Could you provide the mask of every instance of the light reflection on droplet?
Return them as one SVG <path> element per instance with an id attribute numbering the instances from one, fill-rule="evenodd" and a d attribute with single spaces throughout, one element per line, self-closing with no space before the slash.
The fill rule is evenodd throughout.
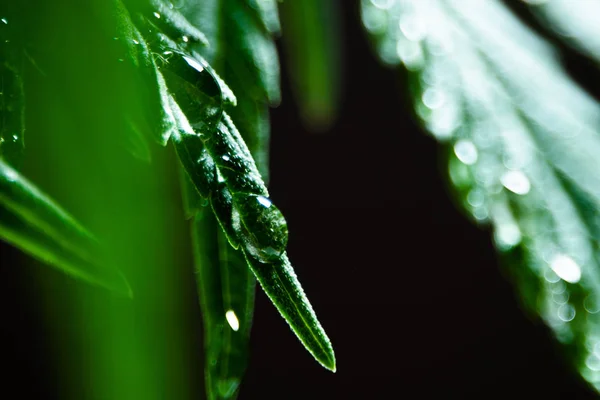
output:
<path id="1" fill-rule="evenodd" d="M 222 158 L 224 161 L 230 161 L 230 157 L 227 155 L 223 155 Z"/>
<path id="2" fill-rule="evenodd" d="M 430 109 L 435 109 L 441 107 L 445 101 L 445 97 L 444 93 L 439 90 L 432 88 L 428 88 L 423 94 L 422 99 L 423 103 Z"/>
<path id="3" fill-rule="evenodd" d="M 530 192 L 531 186 L 530 181 L 524 173 L 520 171 L 507 171 L 500 178 L 501 182 L 505 188 L 516 194 L 520 195 L 524 195 Z"/>
<path id="4" fill-rule="evenodd" d="M 458 140 L 454 146 L 454 151 L 458 159 L 467 165 L 472 165 L 477 161 L 478 157 L 478 152 L 476 147 L 471 141 L 467 140 Z"/>
<path id="5" fill-rule="evenodd" d="M 575 309 L 572 305 L 568 304 L 563 304 L 565 305 L 560 306 L 558 310 L 558 315 L 559 319 L 565 322 L 569 322 L 573 320 L 574 319 L 576 315 L 576 311 Z"/>
<path id="6" fill-rule="evenodd" d="M 134 39 L 133 38 L 132 42 L 137 45 L 141 44 L 140 43 L 138 40 Z"/>
<path id="7" fill-rule="evenodd" d="M 1 20 L 4 24 L 8 24 L 8 22 L 6 18 L 4 18 L 0 19 L 0 22 Z"/>
<path id="8" fill-rule="evenodd" d="M 269 199 L 263 196 L 257 196 L 257 199 L 260 204 L 266 208 L 267 208 L 271 207 L 272 203 Z"/>
<path id="9" fill-rule="evenodd" d="M 154 12 L 153 15 L 158 19 L 162 18 L 161 17 L 160 13 L 156 12 Z"/>
<path id="10" fill-rule="evenodd" d="M 550 268 L 562 279 L 570 283 L 577 283 L 581 278 L 581 269 L 579 265 L 570 257 L 566 255 L 562 254 L 557 254 L 551 259 L 550 264 Z"/>
<path id="11" fill-rule="evenodd" d="M 4 168 L 4 175 L 7 181 L 11 182 L 15 182 L 17 179 L 18 177 L 17 172 L 9 168 Z"/>
<path id="12" fill-rule="evenodd" d="M 182 36 L 182 40 L 187 43 L 189 40 L 190 39 L 186 36 Z"/>
<path id="13" fill-rule="evenodd" d="M 187 56 L 183 56 L 183 58 L 191 67 L 195 69 L 199 72 L 201 72 L 205 69 L 204 68 L 198 61 L 193 58 Z"/>
<path id="14" fill-rule="evenodd" d="M 234 311 L 232 310 L 228 310 L 225 315 L 228 323 L 233 331 L 237 332 L 239 329 L 239 321 Z"/>
<path id="15" fill-rule="evenodd" d="M 522 235 L 520 229 L 516 224 L 512 223 L 507 223 L 505 224 L 500 224 L 496 229 L 495 234 L 495 238 L 498 245 L 503 248 L 506 249 L 512 248 L 520 243 L 522 239 Z"/>

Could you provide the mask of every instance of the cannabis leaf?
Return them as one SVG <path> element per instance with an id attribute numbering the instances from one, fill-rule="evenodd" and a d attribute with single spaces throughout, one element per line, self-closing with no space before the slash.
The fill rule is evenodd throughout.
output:
<path id="1" fill-rule="evenodd" d="M 107 261 L 96 239 L 71 216 L 1 159 L 0 160 L 0 237 L 18 248 L 72 276 L 93 284 L 105 287 L 127 296 L 132 296 L 130 287 L 123 275 Z"/>
<path id="2" fill-rule="evenodd" d="M 585 379 L 600 390 L 600 359 L 594 351 L 600 332 L 600 266 L 598 240 L 600 236 L 600 180 L 598 176 L 600 147 L 600 105 L 576 85 L 563 70 L 553 48 L 524 26 L 498 1 L 455 0 L 441 1 L 405 0 L 389 1 L 362 0 L 363 23 L 372 36 L 381 59 L 390 66 L 403 63 L 409 72 L 416 112 L 429 132 L 448 147 L 448 173 L 460 203 L 475 221 L 493 227 L 495 245 L 506 261 L 521 295 L 529 309 L 539 314 L 554 331 L 558 340 L 570 347 L 575 364 Z M 548 2 L 545 10 L 572 28 L 576 27 L 556 13 L 561 3 Z"/>
<path id="3" fill-rule="evenodd" d="M 287 225 L 280 211 L 272 204 L 261 174 L 267 175 L 268 105 L 279 102 L 279 82 L 276 52 L 269 35 L 277 31 L 276 6 L 267 2 L 215 2 L 185 3 L 177 8 L 156 0 L 154 9 L 134 9 L 131 14 L 135 29 L 136 44 L 143 47 L 142 54 L 154 53 L 150 69 L 159 91 L 156 138 L 163 146 L 169 138 L 174 145 L 184 170 L 182 181 L 186 214 L 191 218 L 200 299 L 205 323 L 206 371 L 207 393 L 209 398 L 229 399 L 235 397 L 247 363 L 249 333 L 251 325 L 255 279 L 248 271 L 252 271 L 268 295 L 309 351 L 327 368 L 335 370 L 335 363 L 332 348 L 286 258 Z M 191 41 L 183 27 L 199 29 L 195 36 L 208 39 Z M 234 121 L 244 129 L 247 146 Z M 168 16 L 161 13 L 168 8 Z M 213 213 L 205 210 L 209 205 Z"/>

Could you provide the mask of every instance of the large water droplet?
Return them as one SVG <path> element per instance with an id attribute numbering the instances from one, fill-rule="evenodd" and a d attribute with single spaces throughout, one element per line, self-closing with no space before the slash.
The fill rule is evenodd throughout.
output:
<path id="1" fill-rule="evenodd" d="M 287 224 L 281 212 L 274 206 L 268 198 L 258 195 L 252 195 L 243 194 L 235 196 L 236 202 L 236 206 L 233 211 L 233 216 L 232 220 L 234 229 L 243 240 L 244 247 L 248 253 L 258 260 L 264 263 L 271 262 L 279 258 L 287 246 L 288 234 Z"/>

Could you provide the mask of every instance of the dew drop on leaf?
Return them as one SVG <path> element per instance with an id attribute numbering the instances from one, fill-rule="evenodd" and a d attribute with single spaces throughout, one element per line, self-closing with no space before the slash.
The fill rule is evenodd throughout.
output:
<path id="1" fill-rule="evenodd" d="M 238 207 L 234 208 L 232 217 L 235 232 L 241 237 L 247 252 L 260 262 L 267 263 L 278 259 L 286 248 L 288 239 L 288 230 L 286 221 L 281 212 L 274 206 L 268 198 L 258 195 L 246 195 L 246 197 L 237 201 Z"/>
<path id="2" fill-rule="evenodd" d="M 464 164 L 469 165 L 475 164 L 478 158 L 478 152 L 475 146 L 472 141 L 466 140 L 458 140 L 454 146 L 454 151 L 458 159 L 464 163 Z"/>
<path id="3" fill-rule="evenodd" d="M 504 187 L 515 194 L 522 195 L 529 193 L 531 186 L 530 181 L 524 173 L 520 171 L 508 171 L 502 175 L 500 179 Z"/>
<path id="4" fill-rule="evenodd" d="M 564 304 L 558 308 L 558 316 L 561 321 L 568 322 L 572 321 L 575 317 L 576 315 L 576 311 L 574 307 L 572 305 L 568 304 Z"/>

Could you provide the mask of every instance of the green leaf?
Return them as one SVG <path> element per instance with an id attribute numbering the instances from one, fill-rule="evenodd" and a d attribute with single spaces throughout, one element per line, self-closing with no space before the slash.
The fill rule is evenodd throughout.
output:
<path id="1" fill-rule="evenodd" d="M 281 28 L 279 18 L 277 3 L 277 0 L 247 0 L 247 2 L 251 8 L 255 10 L 257 15 L 260 20 L 266 31 L 272 35 L 279 35 Z"/>
<path id="2" fill-rule="evenodd" d="M 95 238 L 72 217 L 13 169 L 0 159 L 0 237 L 25 252 L 53 266 L 74 277 L 109 289 L 121 294 L 132 297 L 131 289 L 124 276 L 117 269 L 99 261 L 104 259 L 101 248 Z"/>
<path id="3" fill-rule="evenodd" d="M 459 202 L 475 222 L 491 227 L 496 245 L 509 270 L 525 304 L 532 312 L 540 315 L 564 345 L 582 376 L 600 390 L 600 359 L 593 351 L 600 336 L 600 179 L 597 172 L 600 168 L 600 136 L 600 105 L 574 83 L 560 65 L 554 49 L 523 25 L 498 1 L 457 0 L 444 2 L 413 0 L 390 2 L 374 2 L 363 0 L 362 5 L 363 22 L 373 36 L 376 48 L 383 61 L 392 65 L 403 63 L 409 71 L 416 112 L 429 132 L 448 148 L 448 173 Z"/>
<path id="4" fill-rule="evenodd" d="M 235 398 L 249 359 L 249 337 L 252 320 L 254 298 L 255 278 L 247 267 L 242 254 L 232 248 L 219 230 L 218 224 L 210 210 L 201 207 L 192 221 L 192 236 L 199 294 L 205 330 L 204 340 L 205 344 L 206 362 L 205 373 L 208 399 L 231 399 Z"/>
<path id="5" fill-rule="evenodd" d="M 334 372 L 336 371 L 336 362 L 334 352 L 330 341 L 318 320 L 303 290 L 285 253 L 276 261 L 268 263 L 261 262 L 249 256 L 245 252 L 247 261 L 263 289 L 306 348 L 321 365 Z"/>
<path id="6" fill-rule="evenodd" d="M 322 131 L 328 129 L 334 122 L 338 108 L 341 74 L 341 67 L 340 62 L 342 41 L 340 37 L 339 5 L 337 1 L 304 0 L 302 1 L 288 1 L 281 3 L 285 51 L 288 60 L 287 64 L 292 85 L 303 121 L 309 128 L 315 131 Z"/>
<path id="7" fill-rule="evenodd" d="M 334 357 L 331 345 L 315 316 L 310 305 L 292 271 L 284 251 L 287 241 L 287 225 L 279 210 L 268 200 L 268 193 L 246 146 L 227 114 L 223 113 L 220 122 L 215 129 L 213 119 L 207 119 L 205 115 L 216 115 L 211 111 L 219 101 L 213 101 L 215 90 L 219 87 L 217 81 L 213 79 L 214 88 L 207 89 L 208 83 L 197 84 L 197 80 L 207 80 L 206 69 L 193 68 L 198 75 L 189 85 L 182 85 L 181 78 L 184 74 L 176 72 L 166 74 L 167 84 L 176 96 L 171 106 L 179 124 L 178 132 L 171 137 L 184 167 L 201 196 L 210 199 L 213 210 L 231 245 L 241 249 L 264 289 L 305 346 L 325 367 L 335 370 Z M 203 88 L 207 93 L 198 94 L 196 103 L 190 95 L 192 88 Z M 275 271 L 275 275 L 267 273 L 266 268 Z M 272 285 L 283 285 L 280 289 Z"/>

